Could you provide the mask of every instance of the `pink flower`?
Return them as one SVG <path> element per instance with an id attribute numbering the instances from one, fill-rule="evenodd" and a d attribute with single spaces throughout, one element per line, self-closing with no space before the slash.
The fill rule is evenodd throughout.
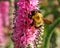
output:
<path id="1" fill-rule="evenodd" d="M 0 2 L 0 10 L 2 14 L 4 21 L 5 25 L 8 26 L 9 26 L 9 2 L 7 1 L 2 2 L 4 1 Z"/>
<path id="2" fill-rule="evenodd" d="M 6 44 L 6 40 L 4 32 L 4 25 L 7 26 L 9 26 L 9 14 L 8 16 L 9 12 L 9 2 L 7 1 L 5 2 L 1 1 L 0 4 L 0 46 L 5 46 Z"/>
<path id="3" fill-rule="evenodd" d="M 15 48 L 21 48 L 22 46 L 27 47 L 31 41 L 31 43 L 34 43 L 34 41 L 36 37 L 37 32 L 38 30 L 34 28 L 36 27 L 31 26 L 31 25 L 33 21 L 33 20 L 28 17 L 28 14 L 31 14 L 31 10 L 32 11 L 38 8 L 37 6 L 38 4 L 38 0 L 19 0 L 19 2 L 17 2 L 18 9 L 16 18 L 15 19 L 14 21 L 15 25 L 14 23 L 15 26 L 13 34 L 13 40 L 15 44 Z"/>
<path id="4" fill-rule="evenodd" d="M 5 46 L 6 41 L 5 43 L 4 31 L 2 30 L 4 30 L 3 26 L 2 15 L 0 11 L 0 46 Z"/>

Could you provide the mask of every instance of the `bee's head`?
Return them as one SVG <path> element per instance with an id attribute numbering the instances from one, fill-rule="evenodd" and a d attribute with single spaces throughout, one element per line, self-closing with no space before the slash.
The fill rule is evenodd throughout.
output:
<path id="1" fill-rule="evenodd" d="M 31 10 L 31 14 L 28 14 L 28 16 L 31 20 L 33 15 L 34 16 L 37 12 L 40 13 L 41 13 L 41 11 L 36 9 L 32 11 Z"/>
<path id="2" fill-rule="evenodd" d="M 32 16 L 36 14 L 37 12 L 40 13 L 41 13 L 41 11 L 36 9 L 36 10 L 31 11 L 32 15 Z"/>

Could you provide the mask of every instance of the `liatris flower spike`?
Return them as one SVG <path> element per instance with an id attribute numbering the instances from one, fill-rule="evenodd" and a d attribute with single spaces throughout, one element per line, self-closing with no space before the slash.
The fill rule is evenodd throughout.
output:
<path id="1" fill-rule="evenodd" d="M 6 34 L 8 34 L 8 32 L 5 32 L 5 27 L 4 29 L 5 25 L 7 28 L 9 25 L 9 14 L 8 16 L 9 12 L 9 2 L 7 1 L 1 1 L 0 4 L 0 48 L 5 47 L 7 42 L 6 39 Z"/>
<path id="2" fill-rule="evenodd" d="M 40 36 L 39 36 L 42 29 L 41 29 L 40 25 L 43 26 L 43 25 L 41 25 L 41 24 L 43 24 L 43 20 L 41 18 L 43 17 L 40 17 L 42 15 L 37 11 L 37 13 L 35 13 L 35 10 L 40 10 L 38 8 L 39 1 L 38 0 L 19 0 L 19 2 L 17 2 L 18 10 L 17 10 L 17 16 L 15 17 L 15 19 L 14 19 L 14 26 L 15 26 L 12 39 L 13 39 L 15 46 L 15 48 L 38 48 L 39 45 L 38 45 L 39 43 L 38 44 L 36 42 L 39 42 L 39 38 Z M 37 21 L 38 20 L 36 17 L 36 15 L 38 15 L 37 17 L 39 18 L 39 22 Z M 37 24 L 35 24 L 36 22 Z M 35 14 L 33 15 L 33 14 Z M 42 23 L 40 24 L 40 23 Z M 41 20 L 40 19 L 41 19 Z M 39 24 L 38 24 L 39 23 Z M 43 30 L 44 30 L 44 29 Z"/>

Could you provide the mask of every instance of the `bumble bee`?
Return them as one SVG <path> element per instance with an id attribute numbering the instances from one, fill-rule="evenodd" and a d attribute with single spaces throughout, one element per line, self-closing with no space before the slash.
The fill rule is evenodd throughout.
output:
<path id="1" fill-rule="evenodd" d="M 43 18 L 41 13 L 37 12 L 36 11 L 35 15 L 32 16 L 32 18 L 34 21 L 34 25 L 35 27 L 39 27 L 43 25 L 44 25 L 44 23 Z"/>
<path id="2" fill-rule="evenodd" d="M 44 23 L 49 24 L 51 24 L 51 21 L 47 20 L 49 19 L 43 18 L 43 16 L 39 10 L 35 10 L 31 12 L 32 14 L 33 15 L 29 16 L 32 20 L 33 18 L 33 26 L 38 27 L 45 25 L 44 24 Z"/>

